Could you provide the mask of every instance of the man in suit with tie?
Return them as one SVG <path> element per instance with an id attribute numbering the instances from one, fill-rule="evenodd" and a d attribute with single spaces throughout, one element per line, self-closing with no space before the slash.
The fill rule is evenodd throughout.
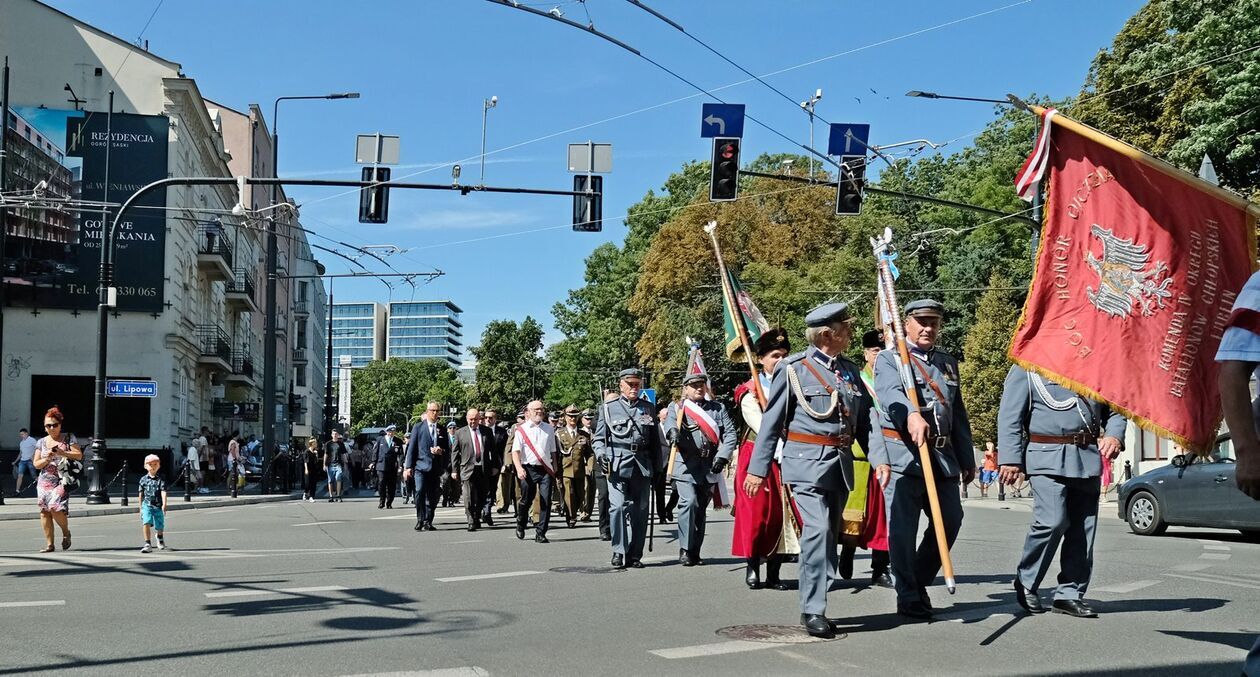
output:
<path id="1" fill-rule="evenodd" d="M 441 478 L 444 474 L 451 441 L 446 432 L 438 423 L 440 403 L 430 401 L 421 420 L 413 427 L 404 460 L 404 481 L 415 478 L 415 499 L 417 518 L 416 531 L 435 531 L 432 523 L 439 496 Z"/>
<path id="2" fill-rule="evenodd" d="M 483 519 L 489 520 L 489 507 L 485 502 L 487 487 L 491 486 L 493 474 L 497 469 L 497 461 L 492 452 L 492 441 L 488 429 L 482 425 L 483 419 L 478 408 L 469 408 L 466 418 L 467 425 L 455 433 L 452 445 L 451 479 L 462 482 L 462 502 L 465 508 L 468 532 L 476 531 Z"/>
<path id="3" fill-rule="evenodd" d="M 497 411 L 488 408 L 483 414 L 483 422 L 490 440 L 490 456 L 497 462 L 489 476 L 484 498 L 484 507 L 482 513 L 482 521 L 485 526 L 493 526 L 492 514 L 496 500 L 496 491 L 501 473 L 501 467 L 505 460 L 504 454 L 508 437 L 506 430 L 498 426 Z"/>
<path id="4" fill-rule="evenodd" d="M 1032 521 L 1014 581 L 1017 602 L 1030 614 L 1045 612 L 1037 591 L 1057 552 L 1061 550 L 1060 572 L 1052 606 L 1054 611 L 1075 617 L 1093 617 L 1097 615 L 1083 599 L 1090 581 L 1093 563 L 1092 553 L 1098 513 L 1102 465 L 1120 453 L 1127 426 L 1126 419 L 1106 405 L 1084 397 L 1017 365 L 1011 367 L 1005 382 L 998 418 L 999 463 L 1002 481 L 1012 485 L 1023 472 L 1034 490 Z"/>

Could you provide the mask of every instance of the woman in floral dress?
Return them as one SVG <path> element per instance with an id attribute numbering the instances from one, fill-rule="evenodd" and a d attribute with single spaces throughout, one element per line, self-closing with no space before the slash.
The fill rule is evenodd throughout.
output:
<path id="1" fill-rule="evenodd" d="M 58 406 L 46 411 L 44 424 L 47 435 L 39 440 L 33 462 L 34 466 L 40 473 L 37 484 L 37 504 L 40 511 L 40 519 L 47 545 L 40 552 L 46 553 L 54 551 L 54 523 L 59 526 L 62 534 L 62 550 L 68 550 L 71 546 L 71 536 L 68 526 L 68 493 L 58 469 L 61 458 L 82 461 L 83 453 L 74 436 L 65 434 L 62 429 L 64 417 Z"/>

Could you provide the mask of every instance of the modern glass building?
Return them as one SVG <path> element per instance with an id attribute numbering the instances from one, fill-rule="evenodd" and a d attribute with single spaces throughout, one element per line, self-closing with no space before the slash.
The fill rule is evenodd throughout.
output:
<path id="1" fill-rule="evenodd" d="M 375 360 L 385 359 L 386 311 L 384 304 L 372 302 L 358 302 L 356 303 L 337 303 L 333 305 L 331 318 L 332 328 L 333 363 L 331 367 L 333 380 L 339 379 L 341 355 L 350 355 L 352 368 L 360 368 Z"/>
<path id="2" fill-rule="evenodd" d="M 386 348 L 386 359 L 397 358 L 411 360 L 434 359 L 442 360 L 458 370 L 462 362 L 462 324 L 459 319 L 462 310 L 448 299 L 438 301 L 394 302 L 390 303 L 388 315 L 388 334 Z"/>

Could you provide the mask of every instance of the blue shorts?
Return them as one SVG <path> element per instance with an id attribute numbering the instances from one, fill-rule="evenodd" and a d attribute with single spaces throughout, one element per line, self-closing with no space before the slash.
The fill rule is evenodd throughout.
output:
<path id="1" fill-rule="evenodd" d="M 19 478 L 23 477 L 28 474 L 33 478 L 37 477 L 37 471 L 34 467 L 32 461 L 28 460 L 22 460 L 18 462 L 15 476 Z"/>
<path id="2" fill-rule="evenodd" d="M 159 531 L 164 531 L 164 513 L 159 506 L 154 506 L 146 502 L 141 504 L 141 510 L 142 524 L 150 526 Z"/>
<path id="3" fill-rule="evenodd" d="M 334 484 L 342 482 L 343 474 L 343 467 L 339 464 L 333 464 L 328 467 L 327 476 L 328 474 L 328 482 Z"/>
<path id="4" fill-rule="evenodd" d="M 990 484 L 996 481 L 998 477 L 998 471 L 994 470 L 982 470 L 980 474 L 980 482 L 983 484 Z"/>

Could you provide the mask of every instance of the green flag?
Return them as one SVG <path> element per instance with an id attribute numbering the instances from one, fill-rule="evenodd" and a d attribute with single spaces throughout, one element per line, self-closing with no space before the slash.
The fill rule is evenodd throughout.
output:
<path id="1" fill-rule="evenodd" d="M 726 353 L 729 360 L 738 361 L 745 361 L 735 318 L 739 317 L 747 332 L 749 344 L 754 345 L 765 331 L 769 330 L 769 325 L 748 293 L 744 291 L 735 275 L 727 271 L 727 288 L 724 294 L 724 320 L 726 340 Z M 737 308 L 732 310 L 731 303 L 732 299 Z"/>

